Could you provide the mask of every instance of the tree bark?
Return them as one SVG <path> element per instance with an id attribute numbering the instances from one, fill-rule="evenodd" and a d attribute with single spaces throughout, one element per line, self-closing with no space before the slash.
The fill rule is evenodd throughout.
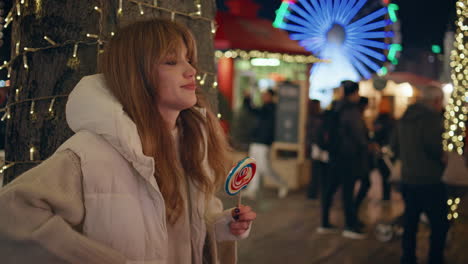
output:
<path id="1" fill-rule="evenodd" d="M 15 12 L 12 28 L 12 36 L 11 87 L 8 102 L 11 118 L 7 120 L 6 131 L 5 157 L 8 164 L 15 164 L 4 171 L 4 185 L 25 171 L 35 166 L 50 156 L 73 132 L 69 129 L 65 119 L 65 107 L 67 96 L 82 77 L 97 72 L 98 50 L 106 47 L 96 43 L 97 39 L 86 37 L 87 33 L 101 36 L 102 41 L 106 39 L 120 27 L 140 19 L 147 19 L 153 17 L 172 18 L 172 10 L 186 14 L 196 12 L 196 1 L 180 0 L 138 0 L 145 14 L 141 15 L 138 1 L 123 0 L 123 15 L 117 15 L 120 0 L 25 0 L 23 4 L 17 0 L 15 6 L 20 6 L 20 15 Z M 201 0 L 201 16 L 209 20 L 199 19 L 179 14 L 174 15 L 175 20 L 189 27 L 197 40 L 200 75 L 206 72 L 215 73 L 212 25 L 210 20 L 214 20 L 216 9 L 215 0 Z M 216 106 L 217 90 L 211 87 L 216 76 L 207 73 L 203 89 L 207 92 L 210 102 Z M 52 46 L 43 36 L 62 46 L 24 53 L 24 48 L 41 48 Z M 72 57 L 76 41 L 87 42 L 78 44 L 77 57 Z M 56 98 L 53 104 L 53 116 L 49 111 L 52 101 L 51 96 L 65 95 Z M 161 9 L 155 9 L 144 4 L 152 5 L 156 2 Z M 35 151 L 31 158 L 30 147 L 34 147 Z M 100 7 L 101 12 L 94 10 L 95 5 Z M 19 41 L 19 55 L 16 46 Z M 30 105 L 34 102 L 33 113 Z M 25 62 L 29 68 L 25 68 Z"/>

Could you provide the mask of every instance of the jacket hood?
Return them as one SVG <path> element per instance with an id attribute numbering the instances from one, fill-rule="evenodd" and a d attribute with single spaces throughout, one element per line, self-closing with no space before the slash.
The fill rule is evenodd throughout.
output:
<path id="1" fill-rule="evenodd" d="M 421 103 L 416 103 L 412 105 L 408 107 L 408 108 L 404 114 L 401 119 L 403 121 L 407 121 L 412 122 L 412 121 L 420 119 L 425 116 L 432 115 L 435 113 L 434 111 L 427 106 Z"/>
<path id="2" fill-rule="evenodd" d="M 135 124 L 130 118 L 124 110 L 122 106 L 107 87 L 103 74 L 95 74 L 97 75 L 86 76 L 81 79 L 70 94 L 66 106 L 66 119 L 69 126 L 75 133 L 84 130 L 89 131 L 101 136 L 123 155 L 126 159 L 130 161 L 139 172 L 143 175 L 154 175 L 154 158 L 143 155 L 142 144 Z"/>

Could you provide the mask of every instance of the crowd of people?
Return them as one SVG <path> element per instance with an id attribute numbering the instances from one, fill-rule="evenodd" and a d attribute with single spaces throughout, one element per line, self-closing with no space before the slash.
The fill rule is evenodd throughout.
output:
<path id="1" fill-rule="evenodd" d="M 342 236 L 353 239 L 362 239 L 366 237 L 364 220 L 359 218 L 359 212 L 372 184 L 370 176 L 372 170 L 376 170 L 381 177 L 381 200 L 383 205 L 390 205 L 391 195 L 391 175 L 402 194 L 405 210 L 401 217 L 403 230 L 401 264 L 417 264 L 415 251 L 417 228 L 421 215 L 427 216 L 431 229 L 429 263 L 443 263 L 443 251 L 449 225 L 447 218 L 448 210 L 446 204 L 448 197 L 446 181 L 443 177 L 448 178 L 447 157 L 442 148 L 442 139 L 443 93 L 440 87 L 430 86 L 420 88 L 420 93 L 417 101 L 409 107 L 397 122 L 389 111 L 380 111 L 373 121 L 366 118 L 365 112 L 369 105 L 369 99 L 359 95 L 359 84 L 351 81 L 343 81 L 340 88 L 344 97 L 333 102 L 327 110 L 322 111 L 319 100 L 309 100 L 306 139 L 306 155 L 310 155 L 312 162 L 310 182 L 307 187 L 306 194 L 308 199 L 320 199 L 321 223 L 316 232 L 320 234 L 341 232 Z M 271 166 L 270 155 L 270 147 L 274 140 L 275 120 L 275 92 L 269 88 L 262 93 L 262 107 L 252 107 L 250 92 L 244 94 L 243 107 L 257 118 L 250 140 L 249 155 L 260 161 L 259 174 L 254 183 L 249 186 L 245 194 L 249 199 L 255 199 L 261 177 L 269 177 L 278 187 L 279 198 L 284 197 L 287 192 L 287 184 Z M 345 225 L 342 229 L 330 222 L 330 212 L 335 194 L 341 188 Z M 460 175 L 457 180 L 463 184 L 468 186 L 468 175 Z M 458 167 L 453 165 L 449 168 L 459 174 L 467 174 Z M 458 161 L 459 156 L 453 154 L 450 159 Z M 401 168 L 395 165 L 396 160 L 401 164 Z"/>
<path id="2" fill-rule="evenodd" d="M 329 221 L 329 214 L 333 199 L 338 187 L 342 187 L 343 206 L 345 225 L 342 236 L 359 240 L 366 236 L 363 231 L 364 223 L 359 218 L 359 209 L 370 187 L 370 173 L 372 169 L 377 169 L 382 178 L 382 201 L 388 201 L 391 197 L 391 187 L 389 181 L 392 172 L 400 176 L 397 182 L 404 201 L 402 249 L 401 264 L 417 264 L 416 252 L 416 236 L 421 215 L 425 215 L 430 223 L 431 231 L 429 257 L 429 263 L 443 263 L 443 251 L 449 225 L 447 201 L 448 197 L 447 184 L 448 172 L 445 168 L 447 164 L 447 154 L 442 150 L 443 114 L 443 93 L 440 87 L 431 86 L 421 87 L 418 101 L 410 106 L 397 122 L 388 112 L 382 112 L 368 127 L 363 113 L 368 105 L 368 99 L 359 95 L 359 84 L 349 81 L 343 81 L 341 88 L 344 95 L 342 99 L 334 102 L 330 108 L 322 113 L 318 101 L 311 100 L 308 127 L 308 142 L 312 162 L 311 179 L 307 191 L 307 197 L 314 200 L 320 196 L 321 204 L 321 224 L 317 229 L 318 234 L 338 232 L 338 228 Z M 452 164 L 450 174 L 459 174 L 457 183 L 467 184 L 466 164 L 457 170 Z M 401 162 L 400 172 L 392 163 L 397 160 Z M 356 182 L 360 182 L 358 192 L 354 191 Z M 456 156 L 453 160 L 462 157 Z"/>

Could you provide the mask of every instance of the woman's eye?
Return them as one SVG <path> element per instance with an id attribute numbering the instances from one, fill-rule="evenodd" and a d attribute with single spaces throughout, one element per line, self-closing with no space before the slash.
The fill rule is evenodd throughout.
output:
<path id="1" fill-rule="evenodd" d="M 175 65 L 178 63 L 174 60 L 169 60 L 164 63 L 167 65 Z"/>

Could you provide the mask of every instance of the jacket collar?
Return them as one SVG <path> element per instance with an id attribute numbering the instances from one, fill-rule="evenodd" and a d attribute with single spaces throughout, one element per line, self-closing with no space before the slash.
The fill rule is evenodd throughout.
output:
<path id="1" fill-rule="evenodd" d="M 143 154 L 142 144 L 135 124 L 123 109 L 122 105 L 116 99 L 107 87 L 103 74 L 97 74 L 83 77 L 70 94 L 68 100 L 66 107 L 66 119 L 69 126 L 74 132 L 85 130 L 92 132 L 101 136 L 113 146 L 124 158 L 128 160 L 139 173 L 147 180 L 152 181 L 154 170 L 154 159 Z"/>

